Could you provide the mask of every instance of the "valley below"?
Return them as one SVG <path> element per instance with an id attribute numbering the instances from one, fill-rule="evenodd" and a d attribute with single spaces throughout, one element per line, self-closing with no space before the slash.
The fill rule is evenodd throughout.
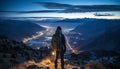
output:
<path id="1" fill-rule="evenodd" d="M 66 38 L 66 42 L 67 50 L 65 54 L 64 53 L 65 59 L 64 57 L 65 65 L 65 69 L 93 69 L 92 67 L 96 67 L 95 69 L 119 69 L 120 60 L 120 31 L 120 23 L 119 25 L 120 20 L 114 20 L 94 19 L 72 19 L 76 22 L 74 23 L 68 22 L 72 20 L 65 19 L 56 21 L 52 21 L 54 20 L 48 21 L 47 20 L 41 21 L 18 21 L 20 20 L 1 21 L 1 26 L 2 26 L 0 31 L 2 32 L 0 39 L 0 68 L 3 69 L 54 69 L 54 63 L 55 55 L 52 54 L 52 49 L 51 42 L 52 36 L 55 32 L 57 26 L 61 26 L 62 28 L 63 34 L 64 34 Z M 19 22 L 19 26 L 14 24 L 11 26 L 10 23 L 16 23 Z M 8 27 L 15 27 L 13 28 L 6 29 L 5 26 L 6 28 L 5 24 L 10 24 L 6 26 Z M 60 69 L 60 59 L 58 62 L 59 66 L 59 68 L 57 69 Z M 9 31 L 10 33 L 10 35 L 7 34 L 9 33 L 5 33 Z M 22 29 L 20 29 L 20 26 L 22 26 Z M 16 30 L 12 30 L 16 28 Z M 33 27 L 34 24 L 34 28 L 31 27 Z M 33 22 L 31 23 L 28 22 Z M 21 32 L 19 33 L 16 32 Z M 25 27 L 24 25 L 25 23 Z M 67 25 L 68 23 L 68 27 Z"/>

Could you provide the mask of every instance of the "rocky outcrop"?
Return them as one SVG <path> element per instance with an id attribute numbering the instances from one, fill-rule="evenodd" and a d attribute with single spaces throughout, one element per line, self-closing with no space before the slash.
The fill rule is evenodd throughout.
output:
<path id="1" fill-rule="evenodd" d="M 14 67 L 15 65 L 29 61 L 31 61 L 31 60 L 35 62 L 39 62 L 42 58 L 44 58 L 49 55 L 50 51 L 50 49 L 46 48 L 43 49 L 45 50 L 41 50 L 37 49 L 39 50 L 33 49 L 22 42 L 18 42 L 14 40 L 9 40 L 8 38 L 1 36 L 0 37 L 0 69 L 9 69 L 10 67 Z"/>

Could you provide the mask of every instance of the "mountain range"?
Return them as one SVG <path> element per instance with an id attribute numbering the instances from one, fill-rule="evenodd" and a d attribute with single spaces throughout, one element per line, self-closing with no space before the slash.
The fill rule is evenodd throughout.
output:
<path id="1" fill-rule="evenodd" d="M 77 34 L 71 34 L 70 36 L 76 37 L 79 39 L 74 40 L 76 39 L 72 38 L 70 39 L 72 44 L 76 41 L 78 43 L 74 45 L 77 47 L 78 45 L 80 49 L 83 50 L 89 50 L 104 49 L 113 49 L 111 50 L 116 49 L 120 49 L 120 43 L 119 45 L 120 41 L 120 35 L 119 37 L 120 33 L 120 20 L 112 20 L 98 19 L 94 19 L 96 20 L 90 20 L 85 22 L 87 23 L 84 23 L 80 25 L 79 25 L 74 29 L 70 32 L 74 32 Z M 82 35 L 77 35 L 79 33 Z M 82 37 L 82 41 L 81 39 Z"/>
<path id="2" fill-rule="evenodd" d="M 31 36 L 35 34 L 36 34 L 36 32 L 45 30 L 45 28 L 36 24 L 33 22 L 22 20 L 24 21 L 20 20 L 2 20 L 1 18 L 0 23 L 0 35 L 5 36 L 11 39 L 20 41 L 24 38 L 30 37 Z"/>

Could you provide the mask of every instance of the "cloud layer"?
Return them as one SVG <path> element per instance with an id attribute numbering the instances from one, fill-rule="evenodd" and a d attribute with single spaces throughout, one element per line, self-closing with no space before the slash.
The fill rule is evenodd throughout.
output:
<path id="1" fill-rule="evenodd" d="M 0 11 L 0 12 L 4 12 L 17 13 L 55 13 L 53 12 L 60 13 L 69 13 L 84 12 L 98 12 L 113 11 L 120 11 L 120 5 L 79 5 L 65 4 L 50 2 L 34 2 L 34 4 L 37 4 L 46 8 L 46 10 L 39 10 L 25 11 Z"/>
<path id="2" fill-rule="evenodd" d="M 58 12 L 67 13 L 81 12 L 90 12 L 103 11 L 120 11 L 120 5 L 79 5 L 65 4 L 58 3 L 48 2 L 35 2 L 35 3 L 40 5 L 48 9 L 62 9 L 62 10 Z"/>
<path id="3" fill-rule="evenodd" d="M 98 16 L 116 16 L 114 14 L 106 13 L 96 13 L 93 15 Z"/>

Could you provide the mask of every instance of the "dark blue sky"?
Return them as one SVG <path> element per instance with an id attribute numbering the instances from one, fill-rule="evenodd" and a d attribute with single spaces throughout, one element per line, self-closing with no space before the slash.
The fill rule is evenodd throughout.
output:
<path id="1" fill-rule="evenodd" d="M 61 17 L 70 18 L 68 17 L 75 18 L 82 18 L 87 17 L 92 18 L 90 17 L 95 18 L 96 18 L 97 15 L 94 15 L 94 13 L 99 12 L 105 12 L 104 14 L 99 14 L 103 16 L 104 16 L 105 15 L 106 17 L 106 12 L 107 14 L 108 17 L 109 15 L 113 18 L 120 18 L 120 0 L 0 0 L 0 17 L 8 16 L 17 17 Z M 115 17 L 112 17 L 114 16 L 115 13 Z M 112 16 L 110 15 L 114 15 Z M 101 17 L 103 18 L 105 17 L 103 17 Z M 86 12 L 88 13 L 85 13 Z"/>
<path id="2" fill-rule="evenodd" d="M 39 10 L 46 9 L 41 6 L 37 4 L 33 3 L 34 2 L 50 2 L 61 3 L 66 4 L 81 5 L 120 5 L 120 0 L 0 0 L 0 4 L 1 6 L 0 10 L 4 10 L 7 11 L 5 10 L 10 11 L 17 11 L 32 10 Z"/>

